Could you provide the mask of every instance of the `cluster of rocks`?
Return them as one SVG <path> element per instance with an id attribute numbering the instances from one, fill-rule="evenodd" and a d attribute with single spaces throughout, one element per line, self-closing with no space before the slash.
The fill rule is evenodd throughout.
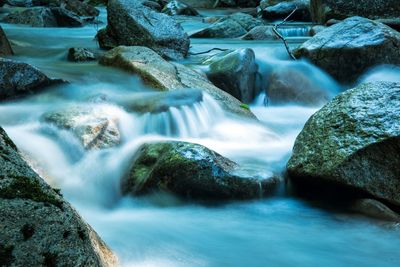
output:
<path id="1" fill-rule="evenodd" d="M 2 22 L 14 24 L 22 24 L 29 25 L 33 27 L 80 27 L 84 25 L 86 21 L 91 21 L 93 17 L 97 17 L 99 14 L 99 10 L 87 3 L 77 0 L 25 0 L 21 1 L 13 0 L 7 0 L 6 3 L 11 6 L 25 7 L 23 9 L 10 13 L 2 19 Z"/>

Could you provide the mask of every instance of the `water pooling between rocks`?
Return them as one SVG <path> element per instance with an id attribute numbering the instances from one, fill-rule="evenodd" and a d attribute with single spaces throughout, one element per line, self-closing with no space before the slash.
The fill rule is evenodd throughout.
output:
<path id="1" fill-rule="evenodd" d="M 319 107 L 290 105 L 265 107 L 262 93 L 250 107 L 261 123 L 227 115 L 212 98 L 205 93 L 201 101 L 152 113 L 132 112 L 118 100 L 151 92 L 137 77 L 112 68 L 103 67 L 94 62 L 75 64 L 66 61 L 68 47 L 97 48 L 93 38 L 97 29 L 92 26 L 74 29 L 45 29 L 3 25 L 18 59 L 38 67 L 51 77 L 67 80 L 71 83 L 13 103 L 5 103 L 0 106 L 0 123 L 36 169 L 51 185 L 61 188 L 63 194 L 115 252 L 123 266 L 263 266 L 267 264 L 273 266 L 398 266 L 399 230 L 382 226 L 370 221 L 331 210 L 322 209 L 293 197 L 282 189 L 275 197 L 259 200 L 207 206 L 185 203 L 171 196 L 160 194 L 143 198 L 121 197 L 120 180 L 125 173 L 132 156 L 143 143 L 164 140 L 188 141 L 201 144 L 242 165 L 247 173 L 268 176 L 281 173 L 288 159 L 295 139 L 306 121 Z M 305 62 L 294 63 L 287 61 L 286 53 L 279 41 L 256 41 L 196 39 L 192 41 L 192 52 L 204 51 L 214 47 L 235 49 L 249 47 L 253 49 L 262 74 L 272 71 L 278 72 L 283 67 L 306 69 L 314 84 L 323 84 L 330 89 L 327 94 L 330 98 L 342 89 L 316 68 Z M 94 125 L 104 125 L 103 114 L 112 114 L 112 120 L 118 122 L 120 136 L 116 136 L 119 146 L 101 150 L 84 148 L 81 132 L 72 133 L 43 119 L 43 115 L 71 106 L 87 105 L 88 99 L 93 106 L 101 107 L 94 117 L 77 116 L 76 119 L 86 119 L 83 134 Z M 198 19 L 190 19 L 182 23 L 188 32 L 205 26 Z M 305 37 L 289 39 L 292 46 L 300 44 Z M 183 64 L 194 64 L 199 57 L 191 57 Z M 379 79 L 375 74 L 362 79 Z M 103 96 L 110 97 L 111 103 L 105 102 Z M 105 22 L 105 15 L 103 11 L 100 18 Z M 392 73 L 400 73 L 395 68 Z"/>

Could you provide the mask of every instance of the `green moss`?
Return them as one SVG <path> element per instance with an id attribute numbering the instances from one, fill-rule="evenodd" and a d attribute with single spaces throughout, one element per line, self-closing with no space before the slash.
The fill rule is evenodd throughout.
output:
<path id="1" fill-rule="evenodd" d="M 246 110 L 249 110 L 250 112 L 250 108 L 249 105 L 242 103 L 241 102 L 240 107 Z"/>
<path id="2" fill-rule="evenodd" d="M 62 202 L 54 196 L 44 192 L 41 187 L 38 181 L 30 179 L 26 177 L 22 176 L 16 176 L 10 185 L 4 188 L 0 189 L 0 198 L 11 199 L 20 198 L 25 199 L 29 199 L 38 202 L 48 203 L 56 206 L 62 209 Z"/>

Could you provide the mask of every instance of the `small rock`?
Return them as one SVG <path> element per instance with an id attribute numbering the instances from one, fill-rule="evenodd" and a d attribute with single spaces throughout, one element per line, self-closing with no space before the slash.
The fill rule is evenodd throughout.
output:
<path id="1" fill-rule="evenodd" d="M 396 213 L 392 210 L 382 203 L 376 200 L 372 199 L 360 199 L 355 201 L 351 204 L 350 208 L 352 211 L 360 213 L 370 217 L 382 220 L 389 221 L 400 222 L 400 215 Z"/>
<path id="2" fill-rule="evenodd" d="M 241 38 L 241 39 L 246 40 L 277 40 L 278 38 L 278 36 L 274 33 L 273 28 L 273 26 L 256 26 Z"/>
<path id="3" fill-rule="evenodd" d="M 85 48 L 70 48 L 68 51 L 68 55 L 67 57 L 69 61 L 79 62 L 84 61 L 89 61 L 96 60 L 96 57 L 93 52 Z"/>
<path id="4" fill-rule="evenodd" d="M 294 0 L 296 1 L 285 2 L 281 2 L 273 6 L 269 6 L 261 10 L 261 14 L 262 18 L 273 21 L 281 19 L 285 19 L 287 17 L 297 8 L 297 9 L 290 17 L 291 20 L 302 21 L 311 21 L 311 17 L 309 7 L 309 0 Z"/>
<path id="5" fill-rule="evenodd" d="M 199 14 L 195 9 L 177 0 L 172 0 L 174 1 L 170 1 L 162 10 L 162 12 L 168 15 L 173 16 L 179 15 L 194 16 L 198 16 Z"/>

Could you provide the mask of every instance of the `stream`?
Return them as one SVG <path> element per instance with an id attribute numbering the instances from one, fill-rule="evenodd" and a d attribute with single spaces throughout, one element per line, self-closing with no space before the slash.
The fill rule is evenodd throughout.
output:
<path id="1" fill-rule="evenodd" d="M 122 197 L 119 188 L 119 181 L 129 165 L 129 160 L 143 142 L 162 140 L 182 140 L 201 144 L 241 164 L 250 172 L 270 175 L 282 172 L 290 155 L 295 139 L 306 121 L 320 107 L 305 107 L 293 105 L 264 106 L 265 95 L 261 94 L 250 107 L 261 123 L 252 122 L 226 114 L 211 97 L 206 95 L 201 103 L 180 108 L 172 108 L 160 114 L 139 114 L 128 112 L 121 106 L 103 102 L 91 104 L 119 119 L 123 143 L 117 147 L 101 150 L 85 151 L 76 138 L 66 131 L 58 129 L 39 119 L 46 112 L 75 103 L 81 103 L 102 94 L 122 97 L 151 91 L 138 77 L 109 67 L 100 66 L 97 62 L 73 63 L 66 60 L 68 47 L 82 47 L 98 49 L 94 36 L 101 25 L 88 25 L 82 28 L 35 28 L 6 24 L 2 24 L 16 55 L 12 58 L 34 65 L 52 77 L 65 79 L 71 83 L 18 101 L 0 104 L 0 123 L 23 153 L 30 158 L 34 168 L 54 187 L 61 188 L 61 192 L 117 255 L 122 266 L 323 266 L 327 267 L 346 266 L 380 267 L 399 266 L 400 233 L 398 226 L 379 222 L 295 197 L 284 186 L 272 197 L 250 201 L 221 203 L 217 205 L 204 205 L 183 202 L 171 196 L 161 194 L 138 198 Z M 191 52 L 199 52 L 214 48 L 252 48 L 255 52 L 261 76 L 265 77 L 271 69 L 285 66 L 308 71 L 312 80 L 323 85 L 333 96 L 345 89 L 317 68 L 304 61 L 292 62 L 288 58 L 281 41 L 252 41 L 217 39 L 193 39 Z M 380 80 L 400 80 L 399 68 L 381 67 L 361 77 L 360 81 Z M 294 26 L 285 32 L 291 47 L 295 47 L 309 38 L 305 33 L 308 25 Z M 185 31 L 192 32 L 205 26 L 199 18 L 180 18 Z M 224 15 L 235 10 L 203 10 L 202 15 Z M 199 61 L 200 56 L 192 56 L 181 63 L 191 65 Z M 106 23 L 106 14 L 103 8 L 99 19 Z"/>

